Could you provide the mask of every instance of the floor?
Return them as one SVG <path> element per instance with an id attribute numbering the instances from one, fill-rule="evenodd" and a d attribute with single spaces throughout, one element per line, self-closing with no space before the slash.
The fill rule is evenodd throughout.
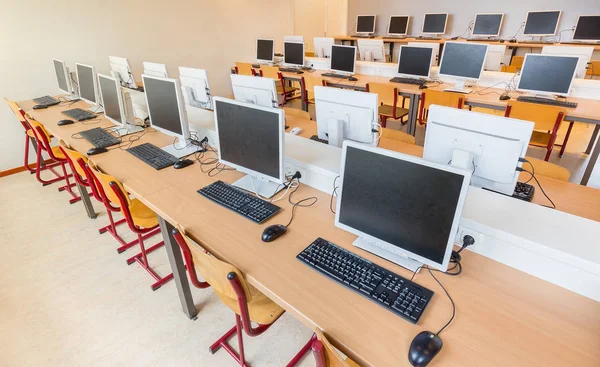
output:
<path id="1" fill-rule="evenodd" d="M 136 254 L 135 248 L 118 255 L 116 242 L 108 233 L 101 235 L 96 230 L 107 223 L 107 216 L 99 203 L 94 204 L 100 216 L 94 220 L 88 219 L 81 203 L 69 205 L 66 193 L 58 193 L 56 184 L 44 188 L 28 172 L 0 178 L 0 243 L 2 254 L 0 258 L 0 353 L 2 366 L 224 366 L 240 366 L 222 349 L 212 356 L 207 347 L 234 325 L 234 314 L 209 290 L 193 289 L 194 300 L 199 312 L 197 321 L 190 321 L 182 313 L 174 283 L 170 282 L 155 292 L 150 289 L 152 278 L 136 264 L 127 267 L 125 259 Z M 256 338 L 245 337 L 247 359 L 252 366 L 283 366 L 291 359 L 312 334 L 311 330 L 289 315 L 285 314 L 267 332 Z M 149 257 L 160 275 L 170 271 L 165 250 L 161 249 Z M 301 366 L 314 366 L 314 359 L 310 355 Z M 153 244 L 159 241 L 156 237 L 147 242 Z"/>

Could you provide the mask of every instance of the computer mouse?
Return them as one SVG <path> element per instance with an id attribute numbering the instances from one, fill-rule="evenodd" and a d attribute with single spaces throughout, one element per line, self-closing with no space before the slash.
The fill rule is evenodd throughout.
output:
<path id="1" fill-rule="evenodd" d="M 428 86 L 426 85 L 421 85 L 420 84 L 419 89 L 428 89 Z"/>
<path id="2" fill-rule="evenodd" d="M 174 169 L 181 169 L 193 164 L 193 161 L 189 159 L 181 159 L 179 160 L 173 164 Z"/>
<path id="3" fill-rule="evenodd" d="M 62 120 L 58 121 L 57 125 L 59 126 L 63 126 L 73 124 L 74 122 L 73 120 L 65 119 L 66 120 Z"/>
<path id="4" fill-rule="evenodd" d="M 509 43 L 515 43 L 518 41 L 516 39 L 513 39 L 509 40 Z"/>
<path id="5" fill-rule="evenodd" d="M 272 225 L 264 229 L 261 238 L 263 242 L 271 242 L 278 238 L 287 232 L 287 227 L 283 225 Z"/>
<path id="6" fill-rule="evenodd" d="M 458 40 L 459 37 L 452 37 L 451 40 Z"/>
<path id="7" fill-rule="evenodd" d="M 47 105 L 43 105 L 39 104 L 41 105 L 34 105 L 33 108 L 34 110 L 45 109 L 49 107 Z"/>
<path id="8" fill-rule="evenodd" d="M 506 41 L 504 39 L 500 39 L 499 41 L 500 43 L 504 43 Z"/>
<path id="9" fill-rule="evenodd" d="M 304 130 L 298 127 L 295 127 L 291 129 L 290 134 L 294 135 L 298 135 L 302 133 L 303 131 Z"/>
<path id="10" fill-rule="evenodd" d="M 416 336 L 411 343 L 409 350 L 408 359 L 412 366 L 419 367 L 426 367 L 431 361 L 439 352 L 442 349 L 443 343 L 440 337 L 429 331 L 423 331 Z"/>
<path id="11" fill-rule="evenodd" d="M 300 70 L 296 71 L 296 74 L 302 74 L 305 72 L 303 71 Z"/>
<path id="12" fill-rule="evenodd" d="M 93 148 L 92 148 L 87 151 L 87 155 L 90 156 L 107 152 L 108 151 L 106 148 L 100 147 L 95 147 Z"/>
<path id="13" fill-rule="evenodd" d="M 504 94 L 500 96 L 499 99 L 500 100 L 502 101 L 509 100 L 512 98 L 508 95 Z"/>
<path id="14" fill-rule="evenodd" d="M 352 81 L 358 81 L 358 79 L 354 77 L 351 77 L 347 80 Z"/>

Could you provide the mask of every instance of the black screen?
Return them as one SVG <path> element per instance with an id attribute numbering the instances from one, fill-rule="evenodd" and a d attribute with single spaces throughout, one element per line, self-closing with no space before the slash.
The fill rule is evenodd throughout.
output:
<path id="1" fill-rule="evenodd" d="M 499 32 L 502 20 L 502 14 L 477 14 L 476 19 L 473 31 L 473 35 L 491 35 L 491 36 L 499 34 Z"/>
<path id="2" fill-rule="evenodd" d="M 54 61 L 54 66 L 57 79 L 59 88 L 60 89 L 68 93 L 70 93 L 67 83 L 67 81 L 65 78 L 65 71 L 62 63 L 56 60 L 52 60 Z"/>
<path id="3" fill-rule="evenodd" d="M 271 40 L 259 40 L 261 39 L 257 40 L 257 59 L 260 60 L 273 61 L 273 43 L 275 43 Z"/>
<path id="4" fill-rule="evenodd" d="M 303 66 L 304 64 L 303 55 L 304 57 L 304 44 L 302 43 L 284 42 L 284 63 Z"/>
<path id="5" fill-rule="evenodd" d="M 457 43 L 447 42 L 444 46 L 443 54 L 439 72 L 441 74 L 473 79 L 479 79 L 485 59 L 487 51 L 486 45 L 473 43 Z"/>
<path id="6" fill-rule="evenodd" d="M 123 123 L 118 100 L 118 93 L 120 92 L 120 88 L 115 81 L 101 76 L 99 78 L 100 88 L 104 105 L 104 114 L 112 119 L 117 121 Z"/>
<path id="7" fill-rule="evenodd" d="M 235 164 L 271 177 L 280 177 L 280 126 L 278 110 L 274 109 L 270 112 L 255 108 L 216 100 L 215 109 L 218 127 L 219 150 L 222 159 Z"/>
<path id="8" fill-rule="evenodd" d="M 576 40 L 600 40 L 600 16 L 580 16 L 573 39 Z"/>
<path id="9" fill-rule="evenodd" d="M 342 46 L 332 45 L 331 65 L 331 69 L 334 70 L 348 72 L 354 72 L 354 67 L 356 56 L 356 49 L 353 47 L 346 47 Z"/>
<path id="10" fill-rule="evenodd" d="M 145 76 L 144 78 L 144 87 L 147 100 L 151 125 L 164 129 L 176 134 L 183 135 L 180 118 L 176 93 L 176 84 L 171 82 L 157 79 Z"/>
<path id="11" fill-rule="evenodd" d="M 527 18 L 525 27 L 524 32 L 525 35 L 554 35 L 556 31 L 556 28 L 560 14 L 560 11 L 553 11 L 551 12 L 530 12 Z"/>
<path id="12" fill-rule="evenodd" d="M 81 65 L 77 65 L 77 73 L 79 88 L 80 97 L 84 99 L 89 101 L 96 102 L 96 98 L 94 86 L 94 76 L 92 68 L 85 66 Z"/>
<path id="13" fill-rule="evenodd" d="M 402 46 L 401 48 L 398 69 L 398 73 L 427 78 L 428 77 L 431 64 L 431 60 L 433 52 L 432 48 Z"/>
<path id="14" fill-rule="evenodd" d="M 426 14 L 425 16 L 423 28 L 423 33 L 432 33 L 441 34 L 445 33 L 445 29 L 447 17 L 447 14 Z"/>
<path id="15" fill-rule="evenodd" d="M 347 147 L 342 188 L 342 200 L 340 204 L 339 222 L 362 232 L 438 263 L 442 263 L 448 242 L 461 190 L 464 177 L 460 175 L 410 162 L 359 149 Z"/>
<path id="16" fill-rule="evenodd" d="M 357 33 L 373 33 L 374 31 L 375 16 L 358 16 L 357 23 Z"/>
<path id="17" fill-rule="evenodd" d="M 528 90 L 562 94 L 568 94 L 570 85 L 574 76 L 578 62 L 578 57 L 554 56 L 545 56 L 528 54 L 522 69 L 518 88 Z"/>
<path id="18" fill-rule="evenodd" d="M 407 34 L 408 19 L 410 19 L 406 16 L 404 16 L 396 17 L 392 16 L 390 20 L 390 24 L 389 28 L 388 33 L 393 34 Z"/>

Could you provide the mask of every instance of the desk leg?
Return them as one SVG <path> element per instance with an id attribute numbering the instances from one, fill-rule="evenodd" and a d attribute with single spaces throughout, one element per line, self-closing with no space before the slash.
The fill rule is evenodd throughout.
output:
<path id="1" fill-rule="evenodd" d="M 392 63 L 393 63 L 393 56 L 394 46 L 394 42 L 390 42 L 389 45 L 390 43 L 390 58 L 389 62 Z"/>
<path id="2" fill-rule="evenodd" d="M 196 320 L 197 311 L 195 307 L 189 283 L 187 278 L 186 269 L 184 265 L 182 255 L 178 245 L 172 234 L 173 226 L 158 215 L 159 224 L 168 256 L 169 262 L 173 273 L 174 279 L 183 311 L 189 319 Z"/>
<path id="3" fill-rule="evenodd" d="M 596 125 L 593 133 L 591 138 L 590 139 L 588 146 L 585 151 L 585 154 L 590 154 L 596 141 L 597 140 L 598 134 L 600 131 L 600 124 Z"/>
<path id="4" fill-rule="evenodd" d="M 37 152 L 37 143 L 35 139 L 36 138 L 30 137 L 29 138 L 34 150 L 32 151 Z M 40 160 L 40 164 L 43 168 L 46 165 L 45 160 L 46 159 L 42 159 Z M 35 172 L 31 172 L 32 174 Z"/>
<path id="5" fill-rule="evenodd" d="M 90 219 L 95 219 L 97 218 L 97 214 L 95 211 L 89 196 L 87 189 L 79 184 L 80 183 L 76 183 L 76 185 L 79 191 L 81 199 L 86 210 L 87 214 Z"/>
<path id="6" fill-rule="evenodd" d="M 581 185 L 587 185 L 600 155 L 600 139 L 596 138 L 596 142 L 595 147 L 592 153 L 591 154 L 590 159 L 588 163 L 583 177 L 581 183 Z"/>
<path id="7" fill-rule="evenodd" d="M 418 112 L 420 96 L 416 94 L 412 94 L 409 98 L 409 106 L 408 121 L 408 125 L 407 130 L 410 135 L 415 136 L 416 132 L 416 128 Z"/>

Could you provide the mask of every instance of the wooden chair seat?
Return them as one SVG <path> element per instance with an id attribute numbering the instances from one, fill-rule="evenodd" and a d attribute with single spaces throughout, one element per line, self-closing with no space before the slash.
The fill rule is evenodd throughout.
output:
<path id="1" fill-rule="evenodd" d="M 537 146 L 546 147 L 550 141 L 551 137 L 552 139 L 552 134 L 545 132 L 533 130 L 532 135 L 530 142 L 530 145 Z"/>
<path id="2" fill-rule="evenodd" d="M 411 135 L 398 130 L 393 129 L 389 128 L 382 128 L 382 138 L 385 138 L 398 141 L 404 142 L 410 144 L 415 144 L 416 142 L 415 137 Z"/>
<path id="3" fill-rule="evenodd" d="M 252 321 L 261 324 L 271 324 L 286 311 L 250 284 L 248 284 L 248 289 L 251 295 L 252 299 L 248 304 L 248 309 L 251 322 Z M 237 299 L 231 298 L 219 292 L 215 291 L 215 292 L 222 302 L 238 315 L 241 315 Z"/>
<path id="4" fill-rule="evenodd" d="M 56 158 L 66 160 L 66 157 L 60 148 L 60 146 L 54 146 L 51 148 L 53 153 Z"/>
<path id="5" fill-rule="evenodd" d="M 294 94 L 296 92 L 300 90 L 300 88 L 296 87 L 289 87 L 289 86 L 285 88 L 285 94 L 288 95 Z M 281 83 L 276 83 L 276 90 L 278 94 L 283 94 L 283 88 L 281 85 Z"/>
<path id="6" fill-rule="evenodd" d="M 384 104 L 384 105 L 379 106 L 378 110 L 378 114 L 382 116 L 391 117 L 389 118 L 394 118 L 393 110 L 393 106 Z M 401 118 L 407 116 L 409 111 L 408 110 L 408 109 L 397 107 L 396 110 L 396 116 Z"/>
<path id="7" fill-rule="evenodd" d="M 541 175 L 547 177 L 549 177 L 563 181 L 568 182 L 570 178 L 570 171 L 564 167 L 551 163 L 547 162 L 543 160 L 527 156 L 526 158 L 532 165 L 534 169 L 536 175 Z M 523 168 L 529 170 L 528 164 L 524 164 Z"/>
<path id="8" fill-rule="evenodd" d="M 131 205 L 129 209 L 133 220 L 135 225 L 144 228 L 150 228 L 154 227 L 158 225 L 158 219 L 155 213 L 138 199 L 131 199 Z"/>

